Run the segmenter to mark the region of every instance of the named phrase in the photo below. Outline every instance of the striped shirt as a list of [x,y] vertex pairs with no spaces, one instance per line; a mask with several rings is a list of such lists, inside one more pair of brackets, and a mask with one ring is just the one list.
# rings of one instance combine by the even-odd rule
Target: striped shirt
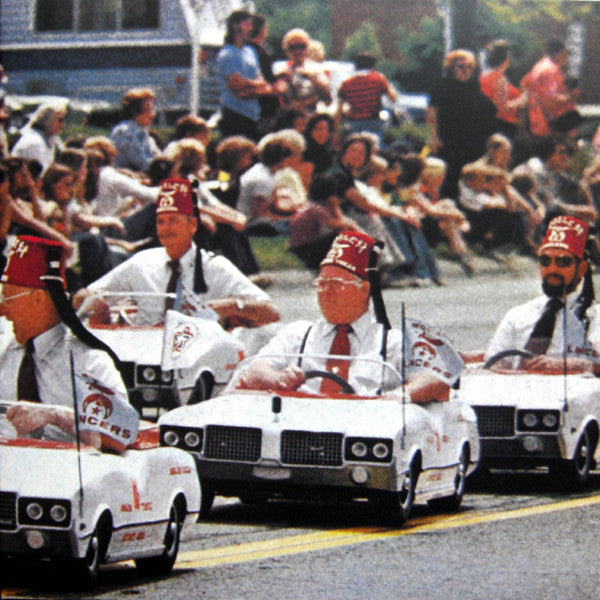
[[338,97],[342,100],[350,104],[350,111],[346,118],[355,119],[369,119],[378,118],[381,107],[381,97],[388,92],[389,84],[384,75],[376,71],[364,71],[356,74],[345,80],[341,85],[338,91]]

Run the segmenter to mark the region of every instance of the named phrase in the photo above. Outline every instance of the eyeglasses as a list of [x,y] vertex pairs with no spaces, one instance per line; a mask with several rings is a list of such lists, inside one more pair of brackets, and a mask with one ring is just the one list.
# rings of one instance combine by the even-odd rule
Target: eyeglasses
[[541,255],[539,258],[539,264],[543,267],[548,267],[554,262],[558,268],[567,268],[573,265],[575,261],[574,257],[566,256],[559,256],[553,257],[546,255]]
[[33,290],[28,290],[23,292],[15,294],[11,296],[4,296],[2,292],[0,292],[0,305],[20,297],[30,294]]
[[357,288],[361,287],[363,282],[354,280],[348,280],[334,277],[330,278],[325,278],[319,277],[313,281],[313,286],[319,291],[330,288],[332,288],[340,290],[348,286],[353,286]]
[[289,50],[294,51],[301,50],[305,50],[307,47],[307,45],[302,43],[297,43],[299,44],[290,44],[288,47]]

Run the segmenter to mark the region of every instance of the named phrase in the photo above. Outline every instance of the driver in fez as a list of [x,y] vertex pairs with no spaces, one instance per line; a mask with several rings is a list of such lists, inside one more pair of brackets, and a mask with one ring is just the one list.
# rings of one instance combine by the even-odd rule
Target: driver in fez
[[[12,323],[13,335],[0,356],[0,398],[20,400],[7,410],[7,419],[18,435],[25,436],[46,425],[53,425],[70,434],[74,432],[73,405],[78,402],[81,441],[99,448],[121,451],[135,440],[139,424],[138,414],[128,403],[126,390],[117,366],[116,358],[110,349],[83,327],[66,296],[64,270],[65,248],[58,242],[30,236],[19,236],[11,250],[7,264],[1,277],[0,315]],[[103,418],[93,416],[96,406]]]
[[550,221],[543,241],[538,250],[543,295],[508,311],[496,330],[485,355],[486,361],[504,351],[512,350],[526,352],[525,357],[512,355],[495,363],[501,367],[523,368],[531,370],[541,370],[562,371],[566,367],[569,372],[600,371],[595,359],[600,351],[600,323],[597,306],[594,302],[594,292],[586,252],[588,225],[572,216],[558,216]]
[[[380,360],[384,357],[398,372],[402,372],[402,334],[400,330],[390,329],[382,308],[381,295],[375,279],[369,280],[369,270],[374,269],[375,258],[380,245],[367,235],[358,232],[344,231],[337,236],[321,265],[318,277],[315,282],[321,316],[316,322],[298,321],[285,326],[258,354],[243,373],[237,385],[241,388],[284,391],[295,390],[305,383],[305,371],[299,366],[304,362],[304,370],[312,369],[315,362],[314,356],[342,355],[363,356]],[[381,386],[381,368],[359,360],[350,366],[348,361],[323,358],[327,370],[349,382],[357,393],[375,394]],[[406,391],[412,402],[423,403],[433,400],[443,401],[449,398],[449,386],[429,373],[411,374],[409,369]],[[310,380],[303,389],[313,392],[319,391],[326,394],[339,394],[341,385],[324,377]],[[276,357],[286,355],[301,355],[291,366],[285,356],[280,362]],[[370,309],[370,298],[373,299],[374,313]],[[359,371],[370,367],[370,373]]]
[[[166,179],[161,184],[157,205],[156,230],[161,247],[140,251],[75,295],[74,306],[78,309],[92,292],[100,293],[86,303],[91,323],[110,323],[109,304],[101,298],[101,292],[130,292],[133,297],[138,293],[136,300],[139,315],[144,323],[155,324],[163,322],[167,308],[190,315],[202,317],[207,306],[215,312],[226,330],[239,325],[254,327],[263,325],[279,320],[279,311],[266,293],[255,285],[226,258],[209,253],[197,246],[194,239],[198,226],[198,213],[194,203],[191,182],[185,179]],[[171,294],[165,298],[157,299],[160,294]]]

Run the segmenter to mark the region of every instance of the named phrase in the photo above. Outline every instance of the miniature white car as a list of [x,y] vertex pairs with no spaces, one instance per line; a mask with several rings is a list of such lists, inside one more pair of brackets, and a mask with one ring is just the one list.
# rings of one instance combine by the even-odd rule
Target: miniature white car
[[[161,412],[185,404],[192,404],[210,397],[214,392],[222,390],[230,378],[235,368],[244,355],[244,344],[218,326],[216,322],[203,319],[196,319],[175,313],[171,316],[182,319],[179,330],[176,325],[167,337],[165,326],[144,324],[138,317],[137,307],[130,302],[130,294],[119,304],[111,307],[111,324],[87,324],[90,330],[113,350],[123,364],[122,376],[132,404],[143,418],[155,420]],[[172,368],[164,357],[170,358],[172,350],[190,347],[193,343],[200,346],[197,360],[180,368]],[[164,302],[164,296],[156,294],[153,302]]]
[[[338,375],[318,369],[305,371],[307,382],[296,392],[279,392],[236,389],[237,374],[243,371],[250,359],[243,362],[222,395],[197,405],[181,407],[162,416],[159,421],[161,445],[182,448],[192,453],[196,459],[202,490],[201,517],[209,513],[215,495],[238,496],[244,501],[260,501],[272,498],[319,498],[325,496],[373,501],[380,519],[400,524],[408,518],[413,502],[428,502],[439,509],[457,510],[462,499],[466,477],[477,465],[479,450],[475,413],[462,401],[411,404],[404,401],[400,375],[387,363],[370,358],[353,358],[351,369],[360,368],[360,363],[381,381],[381,393],[375,396],[358,393],[343,379],[344,392],[334,396],[303,391],[311,379],[324,377],[340,380]],[[315,365],[319,358],[309,357]]]
[[196,468],[191,455],[174,448],[159,448],[157,428],[141,430],[135,444],[121,454],[105,453],[81,444],[79,451],[73,437],[50,425],[33,432],[37,436],[19,437],[6,417],[7,410],[15,402],[0,402],[0,556],[25,562],[43,560],[65,569],[65,574],[74,587],[89,587],[95,582],[99,565],[134,558],[139,571],[146,574],[166,574],[171,570],[177,555],[182,527],[197,521],[200,499]]
[[[486,368],[472,367],[463,371],[460,388],[454,395],[472,406],[477,415],[481,450],[481,471],[488,467],[515,468],[548,467],[551,475],[564,487],[575,487],[584,483],[597,464],[600,415],[600,380],[590,374],[572,374],[504,370],[496,372],[489,369],[496,361],[496,357],[491,357]],[[512,354],[506,351],[499,358]],[[513,354],[524,354],[516,349]]]

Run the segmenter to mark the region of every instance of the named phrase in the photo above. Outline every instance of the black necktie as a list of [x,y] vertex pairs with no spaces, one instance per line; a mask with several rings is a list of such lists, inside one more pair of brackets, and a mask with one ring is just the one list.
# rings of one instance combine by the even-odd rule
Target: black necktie
[[[171,274],[167,285],[166,292],[168,294],[175,294],[176,292],[180,269],[180,261],[177,259],[168,261],[167,265],[171,270]],[[175,296],[167,296],[165,300],[165,312],[168,310],[173,309],[175,302]]]
[[17,382],[17,399],[22,400],[28,400],[34,402],[41,402],[35,372],[35,363],[33,355],[35,350],[32,338],[26,342],[24,354],[19,368]]
[[557,298],[551,298],[547,303],[543,312],[536,323],[525,346],[525,350],[532,352],[534,354],[545,354],[549,347],[553,335],[557,313],[563,306],[563,302]]

